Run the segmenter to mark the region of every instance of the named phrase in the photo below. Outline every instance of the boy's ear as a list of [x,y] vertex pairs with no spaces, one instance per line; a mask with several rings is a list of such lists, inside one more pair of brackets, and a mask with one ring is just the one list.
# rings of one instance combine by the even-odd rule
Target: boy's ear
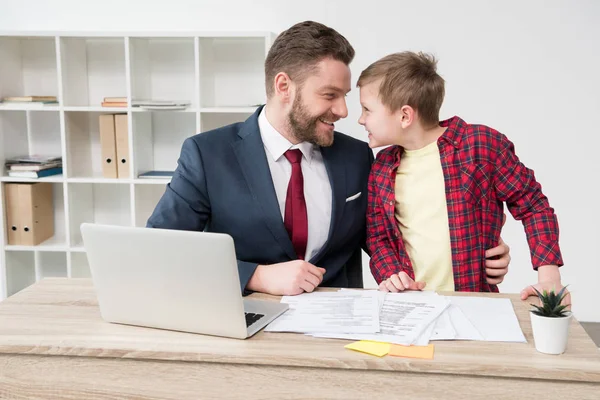
[[403,129],[405,129],[412,125],[414,123],[416,116],[416,112],[411,106],[405,105],[400,108],[400,109],[398,113],[401,123]]
[[284,72],[280,72],[275,76],[274,81],[274,87],[276,96],[280,98],[282,101],[287,103],[293,99],[293,83],[290,78],[288,74]]

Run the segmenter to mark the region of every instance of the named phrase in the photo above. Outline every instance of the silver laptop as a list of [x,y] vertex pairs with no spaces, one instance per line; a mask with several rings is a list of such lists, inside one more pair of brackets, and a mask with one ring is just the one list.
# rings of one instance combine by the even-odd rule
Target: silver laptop
[[109,322],[243,339],[251,336],[287,310],[288,306],[279,302],[254,300],[242,298],[233,239],[227,234],[118,226],[82,223],[81,230],[102,317]]

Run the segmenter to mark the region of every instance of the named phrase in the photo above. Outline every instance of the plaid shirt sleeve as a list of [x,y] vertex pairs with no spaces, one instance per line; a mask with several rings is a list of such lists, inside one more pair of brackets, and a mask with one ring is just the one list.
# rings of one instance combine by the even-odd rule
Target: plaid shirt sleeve
[[495,173],[494,184],[498,200],[506,202],[509,210],[515,219],[522,220],[530,249],[531,258],[534,269],[544,265],[564,265],[558,241],[559,237],[559,228],[554,209],[550,207],[547,197],[542,193],[541,186],[536,180],[533,171],[520,162],[515,152],[513,143],[500,133],[500,144]]
[[401,271],[401,264],[398,258],[397,253],[387,233],[390,223],[385,214],[378,188],[381,184],[383,180],[390,179],[386,174],[386,169],[384,164],[378,159],[373,165],[369,178],[368,193],[367,218],[367,247],[371,253],[370,264],[370,268],[373,276],[378,284],[388,278],[392,275]]

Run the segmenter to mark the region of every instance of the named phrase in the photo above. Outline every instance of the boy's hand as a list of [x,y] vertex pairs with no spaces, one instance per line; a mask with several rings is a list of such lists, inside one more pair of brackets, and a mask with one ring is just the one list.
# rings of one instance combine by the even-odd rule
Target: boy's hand
[[407,290],[421,290],[425,287],[426,283],[424,282],[416,282],[411,278],[410,278],[406,272],[402,271],[397,274],[392,275],[391,277],[381,282],[379,286],[379,290],[385,292],[391,292],[395,293]]
[[[486,278],[488,284],[497,285],[501,283],[508,272],[508,267],[511,261],[510,250],[509,246],[500,238],[498,246],[491,249],[486,250],[485,254]],[[506,219],[506,214],[503,214],[502,227],[504,226]]]
[[488,284],[496,285],[501,283],[508,272],[508,267],[511,259],[509,246],[500,237],[499,246],[486,250],[485,255],[486,279]]
[[[559,269],[557,265],[547,265],[538,267],[538,283],[534,285],[526,287],[521,293],[521,299],[526,301],[529,296],[536,296],[536,294],[532,287],[532,286],[542,293],[544,290],[549,291],[554,290],[557,294],[563,287],[561,281]],[[566,289],[567,294],[564,298],[561,304],[571,306],[571,296]]]

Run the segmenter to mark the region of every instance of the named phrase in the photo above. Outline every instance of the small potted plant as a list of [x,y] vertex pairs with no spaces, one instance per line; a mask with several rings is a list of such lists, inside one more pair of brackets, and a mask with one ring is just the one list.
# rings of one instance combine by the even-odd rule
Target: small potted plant
[[565,286],[557,293],[553,290],[549,292],[545,290],[541,293],[533,287],[540,301],[540,305],[530,304],[535,308],[530,311],[532,328],[535,345],[537,351],[548,354],[562,354],[566,348],[568,337],[569,327],[572,315],[570,311],[566,310],[567,305],[562,305],[561,302],[567,294]]

